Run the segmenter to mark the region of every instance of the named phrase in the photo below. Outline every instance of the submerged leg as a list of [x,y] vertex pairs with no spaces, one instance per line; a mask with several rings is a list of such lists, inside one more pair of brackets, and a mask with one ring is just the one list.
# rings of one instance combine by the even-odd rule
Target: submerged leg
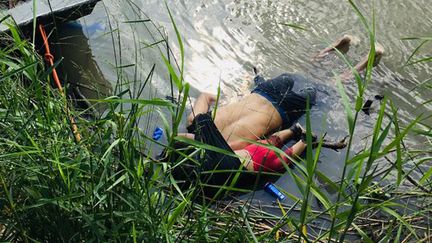
[[[375,45],[375,57],[373,65],[374,67],[378,65],[384,53],[384,48],[381,44],[377,43]],[[368,64],[369,54],[365,56],[361,59],[361,60],[354,68],[355,71],[357,72],[361,72],[366,68]],[[347,70],[341,75],[340,76],[343,81],[345,81],[351,78],[353,74],[353,71],[351,70]]]
[[[381,44],[377,43],[375,45],[375,57],[373,65],[374,67],[378,65],[384,53],[384,48]],[[355,66],[355,69],[359,72],[363,71],[367,66],[368,62],[369,54],[365,56],[364,56],[362,60]]]
[[345,53],[348,51],[350,43],[352,42],[353,38],[352,36],[348,35],[344,35],[344,36],[333,43],[328,47],[319,52],[314,58],[315,59],[323,58],[324,57],[328,55],[329,53],[334,51],[337,50],[343,53]]

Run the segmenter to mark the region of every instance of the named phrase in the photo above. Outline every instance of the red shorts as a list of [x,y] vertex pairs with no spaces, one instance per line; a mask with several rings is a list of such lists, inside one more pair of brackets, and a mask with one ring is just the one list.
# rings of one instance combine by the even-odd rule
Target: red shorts
[[[244,148],[244,149],[248,151],[251,157],[254,164],[253,165],[255,171],[259,171],[262,166],[262,171],[273,172],[281,172],[285,171],[285,167],[284,167],[283,163],[290,164],[291,162],[289,158],[285,156],[281,156],[282,160],[280,159],[274,151],[262,145],[255,144],[251,144]],[[278,148],[282,148],[283,144],[279,137],[275,136],[272,136],[267,139],[257,141],[263,144],[271,144]],[[293,150],[291,147],[284,151],[288,156],[292,155]]]

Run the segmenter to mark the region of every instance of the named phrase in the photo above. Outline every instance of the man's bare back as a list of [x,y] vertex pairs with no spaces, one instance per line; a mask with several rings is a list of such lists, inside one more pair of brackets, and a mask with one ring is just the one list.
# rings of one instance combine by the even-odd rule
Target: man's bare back
[[270,133],[271,133],[282,125],[282,119],[278,112],[275,108],[272,103],[260,95],[254,93],[249,95],[237,102],[229,104],[223,107],[218,108],[214,120],[216,126],[233,150],[240,149],[249,144],[245,139],[256,140]]
[[[249,144],[245,139],[256,140],[265,135],[270,133],[282,125],[282,119],[272,103],[260,95],[252,93],[239,101],[217,108],[214,123],[225,139],[233,150],[240,149]],[[190,125],[195,117],[195,115],[208,112],[210,105],[214,102],[216,98],[214,95],[206,93],[202,93],[195,102],[194,109],[194,113],[191,113],[188,119]]]

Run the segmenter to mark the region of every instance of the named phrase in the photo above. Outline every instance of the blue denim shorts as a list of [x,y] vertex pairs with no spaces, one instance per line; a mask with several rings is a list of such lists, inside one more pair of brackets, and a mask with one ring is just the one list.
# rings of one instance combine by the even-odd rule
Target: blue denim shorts
[[[309,104],[313,106],[316,102],[316,88],[309,83],[302,75],[285,73],[275,78],[265,81],[261,78],[255,78],[261,81],[257,83],[257,87],[251,91],[262,96],[272,103],[279,113],[283,121],[283,127],[289,127],[306,112],[307,106],[307,101],[309,98]],[[296,90],[296,86],[301,86],[304,88]]]

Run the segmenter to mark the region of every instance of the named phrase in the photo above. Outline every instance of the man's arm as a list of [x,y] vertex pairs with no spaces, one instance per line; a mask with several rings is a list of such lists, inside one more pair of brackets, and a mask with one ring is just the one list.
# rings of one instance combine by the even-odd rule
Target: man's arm
[[191,113],[188,117],[188,125],[191,125],[193,120],[194,119],[196,115],[208,112],[211,104],[216,101],[216,96],[212,94],[203,92],[196,100]]

